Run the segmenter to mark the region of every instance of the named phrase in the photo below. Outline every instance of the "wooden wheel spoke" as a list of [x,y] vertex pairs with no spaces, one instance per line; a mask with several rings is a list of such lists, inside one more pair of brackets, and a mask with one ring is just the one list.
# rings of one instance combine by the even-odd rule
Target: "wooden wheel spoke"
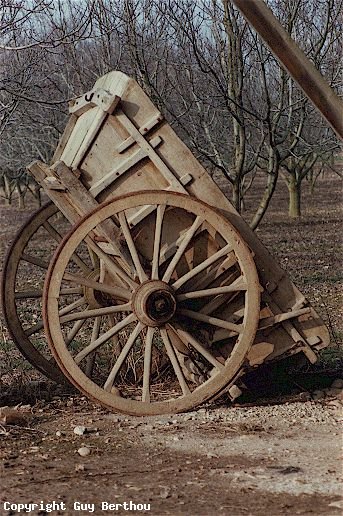
[[68,315],[66,315],[60,319],[60,324],[66,323],[72,321],[80,320],[102,316],[111,314],[121,312],[131,311],[131,303],[127,303],[125,304],[117,305],[113,306],[94,309],[86,310]]
[[[78,307],[83,305],[85,303],[85,299],[84,297],[68,305],[59,311],[60,316],[68,313]],[[25,330],[25,335],[29,337],[30,336],[38,332],[43,329],[44,325],[42,320],[40,320],[33,326]]]
[[72,260],[84,273],[88,274],[92,271],[91,270],[85,263],[77,254],[78,253],[74,253],[71,258]]
[[54,240],[58,243],[60,243],[61,242],[63,238],[59,232],[47,221],[46,220],[43,224],[43,226],[45,229]]
[[24,261],[30,263],[39,267],[43,269],[47,270],[49,266],[49,264],[43,260],[35,256],[30,255],[26,253],[22,253],[21,258]]
[[[47,221],[43,224],[43,226],[49,234],[57,243],[61,242],[63,238],[61,234]],[[77,253],[73,253],[72,258],[72,259],[76,265],[78,265],[83,272],[87,273],[91,272],[89,268]]]
[[[16,300],[19,299],[29,299],[40,298],[44,295],[42,290],[29,290],[27,291],[22,291],[16,292],[14,296]],[[80,288],[65,288],[60,290],[59,295],[60,296],[67,296],[75,294],[82,294],[84,289]]]
[[71,288],[62,288],[60,291],[60,296],[68,296],[72,295],[83,294],[83,289],[80,287],[73,287]]
[[81,329],[85,323],[86,321],[86,319],[82,319],[84,320],[80,320],[76,321],[71,330],[67,335],[65,339],[65,344],[68,346],[76,336],[77,334]]
[[180,314],[195,320],[219,327],[227,329],[238,334],[243,331],[243,326],[232,323],[200,312],[196,312],[192,310],[185,309],[181,309],[177,311]]
[[[96,350],[88,355],[86,359],[85,372],[88,377],[91,377],[94,369],[96,354]],[[93,343],[99,336],[102,318],[100,316],[95,318],[93,325],[91,339],[91,343]]]
[[128,274],[118,263],[118,262],[101,249],[101,247],[89,237],[85,239],[90,248],[92,249],[103,262],[106,267],[107,271],[113,275],[114,277],[118,276],[127,283],[131,290],[136,288],[137,284]]
[[37,333],[43,329],[44,327],[43,321],[41,320],[40,320],[33,326],[27,329],[25,329],[25,334],[27,337],[31,336],[36,333]]
[[190,372],[191,370],[190,366],[192,365],[193,373],[197,372],[200,376],[204,374],[203,370],[191,354],[189,348],[185,344],[180,338],[177,333],[174,327],[167,323],[166,327],[169,338],[173,347],[176,352],[178,358],[179,364],[180,362],[179,356],[187,357],[188,366],[186,367]]
[[66,281],[75,283],[80,284],[98,291],[104,292],[114,296],[114,297],[125,300],[129,300],[131,297],[131,292],[121,287],[109,286],[106,285],[82,276],[66,272],[63,277],[63,280]]
[[179,247],[171,261],[168,266],[163,276],[162,281],[168,283],[176,267],[188,245],[195,234],[203,222],[203,217],[197,216],[192,225],[186,232],[181,242]]
[[85,297],[83,297],[66,306],[59,311],[59,315],[61,316],[65,315],[69,313],[73,310],[83,305],[86,301]]
[[126,318],[119,322],[112,328],[97,338],[86,347],[74,357],[74,361],[78,364],[87,356],[93,351],[106,342],[129,324],[137,319],[133,313],[126,317]]
[[209,351],[205,349],[203,345],[198,341],[189,333],[185,331],[180,328],[176,327],[175,329],[178,335],[187,347],[190,344],[193,348],[218,370],[223,370],[225,366],[214,357]]
[[160,248],[162,232],[163,219],[166,207],[166,205],[159,205],[157,209],[156,216],[156,220],[154,240],[153,253],[152,266],[151,279],[159,279],[159,268],[160,252]]
[[130,229],[127,221],[126,216],[124,210],[118,214],[118,216],[121,228],[131,255],[132,259],[138,275],[139,279],[141,283],[147,280],[148,278],[141,264],[138,252],[132,237]]
[[88,252],[92,265],[93,269],[96,270],[100,268],[100,260],[96,253],[87,245],[87,248]]
[[144,325],[140,322],[138,322],[122,350],[104,385],[104,390],[111,391],[114,382],[119,371],[127,357],[138,336],[144,327]]
[[243,331],[243,326],[231,323],[227,321],[217,318],[191,310],[183,309],[179,309],[178,313],[185,316],[198,321],[222,328],[224,328],[234,332],[238,334]]
[[25,291],[17,291],[14,296],[16,300],[21,299],[28,299],[41,298],[43,294],[43,291],[41,290],[29,290]]
[[192,299],[205,297],[209,296],[218,295],[239,291],[243,291],[247,290],[247,285],[242,276],[236,280],[230,285],[201,290],[196,291],[186,292],[185,294],[181,294],[177,295],[177,301],[183,301],[188,299]]
[[[111,338],[111,342],[113,346],[113,355],[118,355],[122,349],[118,333]],[[108,323],[110,328],[114,327],[117,323],[117,321],[114,315],[110,313],[107,317]]]
[[160,328],[160,332],[169,358],[179,383],[182,390],[183,395],[187,395],[191,393],[182,370],[181,368],[174,349],[171,343],[166,329],[164,328]]
[[145,340],[144,361],[143,376],[142,399],[143,402],[150,402],[150,380],[151,368],[152,350],[154,331],[154,327],[148,327],[146,336]]
[[228,254],[233,249],[231,244],[227,244],[227,245],[205,260],[197,266],[192,269],[187,273],[179,278],[178,280],[173,283],[173,287],[176,292],[184,284],[188,281],[203,271],[222,257]]
[[95,342],[98,338],[100,333],[101,322],[102,318],[101,316],[97,316],[94,321],[92,331],[91,339],[91,343]]

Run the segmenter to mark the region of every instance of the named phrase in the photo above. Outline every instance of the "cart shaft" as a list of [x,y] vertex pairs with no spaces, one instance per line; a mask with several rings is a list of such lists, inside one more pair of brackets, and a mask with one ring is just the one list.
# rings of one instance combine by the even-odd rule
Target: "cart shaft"
[[329,123],[338,136],[343,140],[343,103],[305,54],[297,45],[288,34],[263,0],[232,0],[235,5],[240,11],[249,23],[262,38],[279,61],[297,83],[323,116]]

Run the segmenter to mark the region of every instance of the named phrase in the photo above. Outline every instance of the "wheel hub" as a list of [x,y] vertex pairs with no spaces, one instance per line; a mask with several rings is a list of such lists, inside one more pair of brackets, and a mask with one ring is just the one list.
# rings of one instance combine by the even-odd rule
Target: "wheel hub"
[[171,319],[175,313],[176,307],[176,301],[173,289],[165,282],[158,280],[153,280],[143,283],[135,292],[133,298],[133,309],[138,319],[143,323],[149,326],[159,326],[165,323]]

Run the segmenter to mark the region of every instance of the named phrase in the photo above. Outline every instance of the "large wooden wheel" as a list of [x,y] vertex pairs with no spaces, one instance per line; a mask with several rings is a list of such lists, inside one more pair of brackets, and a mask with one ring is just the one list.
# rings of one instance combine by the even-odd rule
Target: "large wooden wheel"
[[[5,322],[12,339],[19,350],[30,363],[43,374],[52,380],[61,383],[65,383],[66,379],[56,363],[47,344],[42,317],[42,303],[43,287],[50,260],[59,244],[72,226],[53,203],[48,203],[33,214],[18,231],[5,257],[1,287],[1,301]],[[65,289],[60,293],[69,301],[73,295],[80,295],[77,305],[82,307],[82,297],[87,289],[82,285],[76,285],[69,289]],[[75,254],[73,259],[85,274],[91,274],[91,270],[82,259]],[[73,309],[75,304],[66,302],[62,313],[66,314]],[[91,371],[91,357],[88,361],[88,371]],[[111,324],[109,319],[107,325]],[[94,260],[93,256],[89,260]]]
[[28,361],[42,373],[51,379],[58,382],[65,381],[64,377],[53,359],[45,338],[41,312],[42,308],[42,302],[43,286],[50,259],[63,237],[70,230],[70,225],[54,204],[48,203],[33,214],[17,233],[7,253],[4,263],[1,288],[1,298],[4,318],[11,337],[20,351]]
[[[46,278],[43,300],[44,324],[50,347],[63,372],[82,392],[110,409],[137,415],[180,412],[189,409],[214,396],[236,377],[254,340],[259,318],[260,288],[254,261],[248,248],[233,226],[218,212],[206,204],[186,195],[160,191],[145,191],[117,198],[101,205],[74,227],[58,248],[53,258]],[[115,221],[121,231],[121,249],[126,248],[131,257],[130,264],[120,259],[104,228]],[[88,248],[98,258],[91,273],[85,274],[72,256],[86,256]],[[86,302],[80,309],[77,295],[67,301],[61,293],[74,285],[83,285],[87,289]],[[91,355],[94,365],[92,379],[87,374],[85,364]],[[63,316],[65,302],[75,304],[75,309]],[[102,326],[102,319],[112,317],[112,325],[108,330]],[[75,344],[68,337],[71,332],[74,338]],[[83,335],[77,334],[82,325]]]

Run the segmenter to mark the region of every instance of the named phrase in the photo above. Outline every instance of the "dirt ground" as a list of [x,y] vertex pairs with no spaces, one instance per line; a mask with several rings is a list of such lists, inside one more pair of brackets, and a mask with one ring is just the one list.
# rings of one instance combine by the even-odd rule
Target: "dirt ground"
[[[152,514],[241,515],[288,515],[298,514],[337,515],[342,513],[340,475],[340,430],[341,410],[335,405],[309,401],[266,406],[207,407],[195,412],[173,416],[135,418],[105,413],[82,398],[69,398],[62,403],[59,399],[48,404],[42,403],[35,407],[25,428],[8,428],[1,445],[2,462],[2,500],[14,503],[64,502],[67,511],[58,511],[54,514],[88,514],[73,509],[75,502],[95,505],[95,514],[109,514],[101,509],[101,502],[120,503],[150,504]],[[87,433],[79,436],[73,432],[77,426],[87,427]],[[91,453],[83,458],[76,451],[86,446]],[[9,515],[18,513],[4,510],[0,513]],[[123,509],[114,512],[120,514],[128,512]],[[33,514],[47,514],[43,510]]]
[[[341,484],[342,406],[341,397],[329,396],[314,400],[315,381],[311,383],[310,393],[298,392],[248,403],[242,401],[230,406],[224,401],[203,407],[195,412],[173,416],[135,418],[109,413],[90,403],[87,399],[52,385],[26,366],[19,353],[11,348],[2,355],[1,374],[1,406],[18,404],[18,394],[26,405],[20,409],[25,413],[25,421],[19,426],[0,425],[1,486],[0,495],[0,515],[19,514],[14,504],[43,502],[42,507],[34,508],[30,514],[45,515],[51,510],[46,504],[54,502],[61,508],[52,514],[89,514],[94,507],[94,514],[126,514],[131,504],[150,504],[150,513],[156,515],[210,515],[218,513],[233,516],[247,515],[342,514]],[[319,312],[330,328],[333,347],[326,355],[322,366],[332,368],[338,378],[343,332],[341,302],[342,268],[340,250],[341,240],[341,181],[334,175],[319,182],[312,196],[306,183],[303,199],[303,218],[298,222],[287,218],[287,191],[281,182],[266,218],[258,230],[258,234]],[[16,228],[24,221],[30,211],[0,205],[0,262]],[[247,199],[247,219],[252,211],[260,190]],[[10,344],[5,326],[1,323],[1,341]],[[123,504],[109,511],[101,508],[102,503]],[[91,452],[83,458],[77,451],[84,446]],[[74,432],[75,427],[86,427],[83,434],[78,436]],[[88,504],[79,511],[77,503]],[[134,514],[149,511],[130,510]]]

